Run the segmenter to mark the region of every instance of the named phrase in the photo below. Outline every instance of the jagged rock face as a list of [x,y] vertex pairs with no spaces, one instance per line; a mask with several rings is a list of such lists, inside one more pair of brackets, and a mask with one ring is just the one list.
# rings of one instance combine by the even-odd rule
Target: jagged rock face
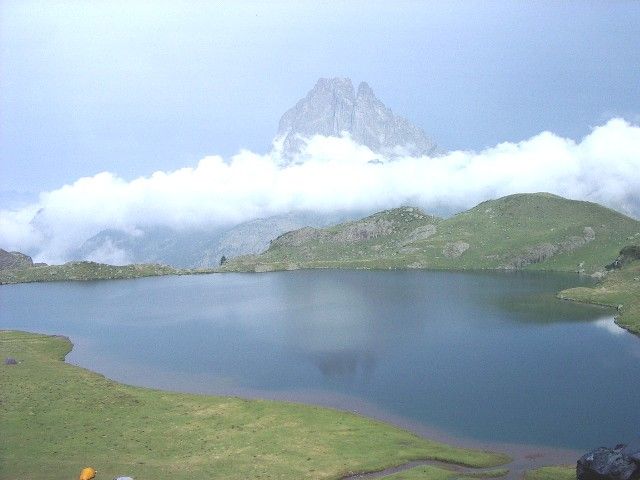
[[11,269],[15,269],[28,268],[33,266],[32,258],[28,256],[19,252],[10,252],[0,249],[0,270]]
[[364,82],[360,84],[356,93],[350,79],[346,78],[325,79],[321,78],[310,92],[292,108],[283,115],[280,121],[277,137],[283,141],[283,155],[289,159],[304,147],[305,139],[314,135],[339,136],[344,132],[348,132],[353,140],[368,147],[374,152],[388,155],[403,154],[416,156],[433,154],[436,150],[435,144],[429,140],[423,131],[404,118],[396,116],[377,98],[368,84]]

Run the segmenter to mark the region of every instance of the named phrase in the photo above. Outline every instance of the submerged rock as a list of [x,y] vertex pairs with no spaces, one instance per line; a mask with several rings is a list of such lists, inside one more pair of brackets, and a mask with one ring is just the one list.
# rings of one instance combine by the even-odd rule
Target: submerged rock
[[634,443],[628,446],[624,445],[618,445],[613,449],[605,447],[596,448],[586,454],[578,460],[576,470],[578,480],[640,480],[640,445]]

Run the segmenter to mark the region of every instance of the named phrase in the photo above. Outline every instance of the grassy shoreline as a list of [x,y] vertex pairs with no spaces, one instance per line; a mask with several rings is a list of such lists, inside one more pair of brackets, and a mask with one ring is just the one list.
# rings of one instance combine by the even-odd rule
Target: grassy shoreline
[[18,365],[0,365],[0,431],[1,479],[24,478],[54,479],[75,477],[83,466],[92,465],[98,469],[100,479],[129,474],[135,478],[179,479],[202,475],[206,478],[244,479],[249,478],[338,479],[356,472],[376,471],[415,460],[430,459],[475,467],[493,467],[511,461],[507,455],[460,448],[427,440],[396,427],[350,413],[320,407],[282,402],[172,393],[119,384],[100,375],[63,362],[72,346],[67,338],[11,331],[0,331],[0,358],[13,357],[19,361]]
[[558,293],[558,298],[582,303],[594,304],[616,308],[618,312],[615,319],[616,323],[621,327],[636,335],[640,335],[640,260],[636,260],[620,269],[611,271],[596,287],[579,287],[567,289]]
[[7,284],[61,281],[81,281],[127,279],[140,278],[154,276],[179,275],[191,272],[163,265],[153,264],[135,264],[118,266],[85,261],[71,262],[61,265],[52,265],[34,266],[26,268],[0,270],[0,285]]

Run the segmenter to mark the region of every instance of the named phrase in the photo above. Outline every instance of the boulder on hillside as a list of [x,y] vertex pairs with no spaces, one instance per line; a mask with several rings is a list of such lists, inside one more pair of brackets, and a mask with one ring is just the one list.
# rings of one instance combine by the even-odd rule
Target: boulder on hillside
[[618,445],[613,449],[605,447],[599,447],[587,453],[578,460],[576,470],[577,476],[577,480],[636,480],[640,479],[640,459],[638,459],[640,451],[640,445],[633,444],[629,445]]
[[640,260],[640,245],[630,245],[622,248],[617,258],[610,264],[605,267],[607,270],[618,269],[635,260]]

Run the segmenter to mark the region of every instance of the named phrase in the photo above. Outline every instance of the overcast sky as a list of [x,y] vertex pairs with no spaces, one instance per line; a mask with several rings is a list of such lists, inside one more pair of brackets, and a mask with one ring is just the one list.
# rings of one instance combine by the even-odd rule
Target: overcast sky
[[126,180],[158,171],[196,165],[204,156],[218,154],[227,157],[244,147],[260,154],[268,151],[281,114],[307,93],[319,77],[348,76],[356,83],[365,80],[391,109],[415,122],[445,149],[481,150],[506,141],[519,142],[546,130],[577,141],[614,116],[638,124],[640,119],[640,1],[523,2],[311,1],[272,2],[52,1],[0,1],[0,191],[34,192],[54,189],[83,177],[107,170]]

